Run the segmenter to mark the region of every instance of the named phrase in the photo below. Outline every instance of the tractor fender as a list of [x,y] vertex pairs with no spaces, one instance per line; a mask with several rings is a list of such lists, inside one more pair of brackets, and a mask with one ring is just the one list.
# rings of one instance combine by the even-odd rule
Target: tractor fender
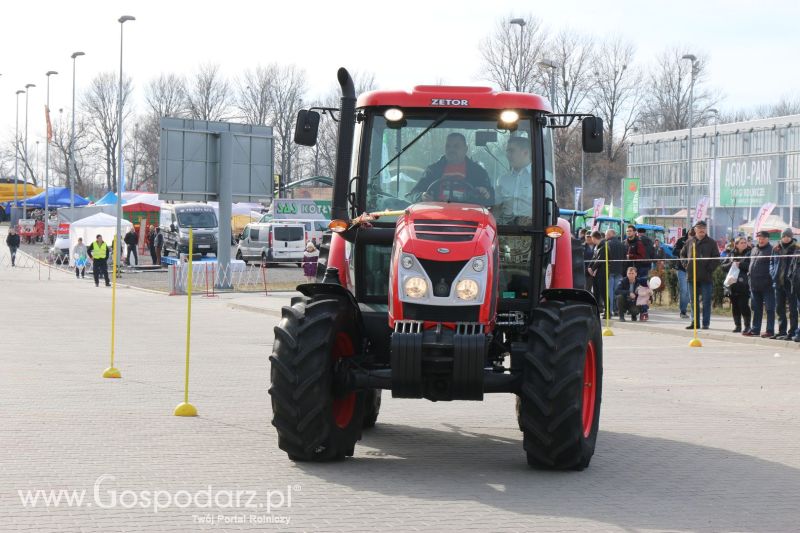
[[555,240],[555,247],[554,251],[555,261],[552,266],[553,270],[551,285],[547,288],[554,289],[573,289],[573,266],[572,255],[571,230],[569,222],[563,219],[559,218],[556,223],[563,231],[563,235]]
[[339,273],[339,279],[342,287],[349,287],[349,263],[347,255],[347,242],[340,234],[332,233],[331,237],[327,259],[327,266],[337,268]]
[[296,287],[297,291],[309,298],[320,295],[327,295],[344,296],[352,306],[358,318],[359,325],[363,324],[359,306],[353,294],[346,288],[341,285],[333,283],[324,283],[317,282],[301,284]]
[[556,289],[547,289],[542,292],[542,296],[544,300],[550,301],[569,302],[567,301],[586,303],[597,308],[597,302],[593,294],[583,289],[565,288],[560,288]]

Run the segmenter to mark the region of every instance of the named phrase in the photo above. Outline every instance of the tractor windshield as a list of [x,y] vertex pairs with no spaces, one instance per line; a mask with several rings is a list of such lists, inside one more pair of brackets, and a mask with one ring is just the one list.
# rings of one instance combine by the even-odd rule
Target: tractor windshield
[[366,207],[369,212],[402,209],[419,201],[433,201],[470,203],[490,208],[499,224],[530,224],[532,209],[532,165],[531,124],[529,119],[521,119],[516,130],[498,129],[497,119],[459,118],[448,116],[406,117],[402,127],[390,127],[382,117],[376,115],[370,138]]

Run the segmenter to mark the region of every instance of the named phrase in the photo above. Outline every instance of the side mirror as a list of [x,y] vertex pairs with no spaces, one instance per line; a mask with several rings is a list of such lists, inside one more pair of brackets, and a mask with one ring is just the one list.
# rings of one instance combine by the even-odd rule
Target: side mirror
[[314,111],[306,110],[299,110],[297,117],[294,135],[294,143],[305,146],[313,146],[317,143],[317,139],[320,120],[320,114]]
[[601,118],[592,116],[584,118],[582,122],[582,147],[584,152],[589,153],[601,153],[603,150],[603,123]]
[[491,142],[497,142],[497,131],[476,131],[476,137],[475,144],[478,146],[485,146]]

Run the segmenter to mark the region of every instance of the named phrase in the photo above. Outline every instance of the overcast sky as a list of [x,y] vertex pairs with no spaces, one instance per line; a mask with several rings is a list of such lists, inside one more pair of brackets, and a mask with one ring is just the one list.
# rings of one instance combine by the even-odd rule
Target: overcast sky
[[[487,84],[481,79],[479,43],[491,32],[497,20],[534,13],[552,30],[570,28],[602,36],[621,34],[637,45],[637,63],[648,64],[666,46],[683,45],[710,57],[709,82],[726,96],[719,109],[747,107],[773,102],[785,95],[798,94],[798,68],[800,1],[701,0],[661,2],[610,0],[586,2],[573,0],[541,1],[480,0],[331,1],[305,0],[286,1],[82,0],[52,1],[3,2],[0,31],[0,136],[13,138],[16,90],[35,82],[29,101],[29,143],[44,134],[45,71],[56,70],[60,74],[51,78],[51,109],[56,116],[60,107],[68,114],[71,104],[72,72],[71,53],[80,49],[87,55],[78,59],[78,92],[97,72],[119,70],[119,15],[128,14],[138,19],[125,24],[124,72],[133,78],[139,100],[146,81],[164,71],[187,75],[201,62],[218,62],[226,75],[233,76],[252,66],[274,62],[295,63],[306,69],[312,97],[326,92],[334,84],[337,67],[374,72],[380,88],[404,88],[440,80],[452,84]],[[20,130],[24,123],[24,94],[20,99]]]

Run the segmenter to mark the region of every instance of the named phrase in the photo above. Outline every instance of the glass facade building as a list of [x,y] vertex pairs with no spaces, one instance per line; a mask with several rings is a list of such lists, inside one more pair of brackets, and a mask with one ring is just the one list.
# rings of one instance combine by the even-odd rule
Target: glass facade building
[[800,114],[782,117],[693,128],[691,174],[688,165],[688,130],[683,130],[644,135],[633,135],[628,154],[628,177],[640,179],[639,196],[639,212],[648,215],[672,215],[689,207],[692,213],[699,199],[706,195],[709,199],[709,217],[717,235],[735,233],[739,224],[752,219],[763,204],[769,202],[777,204],[773,212],[788,223],[797,224],[800,194]]

